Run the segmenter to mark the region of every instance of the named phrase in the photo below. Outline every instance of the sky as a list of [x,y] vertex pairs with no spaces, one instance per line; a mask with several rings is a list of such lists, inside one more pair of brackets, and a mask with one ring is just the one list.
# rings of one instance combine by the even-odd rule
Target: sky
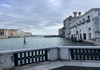
[[27,32],[32,32],[33,35],[53,35],[58,34],[58,29],[62,27],[63,25],[63,20],[67,17],[71,15],[73,15],[73,13],[71,12],[75,11],[82,12],[82,14],[87,11],[91,9],[92,8],[100,8],[100,0],[0,0],[0,28],[9,28],[20,29]]

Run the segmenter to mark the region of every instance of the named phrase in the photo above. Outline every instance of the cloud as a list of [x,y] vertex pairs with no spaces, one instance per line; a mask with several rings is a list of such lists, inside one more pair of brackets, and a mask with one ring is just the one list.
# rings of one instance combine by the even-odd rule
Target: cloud
[[63,22],[63,20],[70,15],[72,15],[72,12],[75,11],[82,11],[83,14],[85,12],[92,8],[100,7],[100,5],[99,0],[91,0],[93,1],[89,0],[0,0],[0,28],[21,28],[21,29],[26,31],[30,31],[34,34],[56,34],[59,32],[57,31],[61,26],[62,28]]
[[5,13],[1,12],[0,11],[0,15],[3,15]]
[[3,7],[7,8],[11,8],[14,7],[8,4],[1,4],[0,6]]

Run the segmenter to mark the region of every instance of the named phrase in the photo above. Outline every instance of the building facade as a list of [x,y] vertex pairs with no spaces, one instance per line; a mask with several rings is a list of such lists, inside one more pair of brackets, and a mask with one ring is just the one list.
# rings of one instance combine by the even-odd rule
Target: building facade
[[65,34],[64,35],[65,31],[64,26],[63,28],[60,28],[59,31],[59,36],[62,37],[66,37],[64,36]]
[[29,37],[33,35],[32,34],[31,32],[25,32],[25,36]]
[[31,32],[27,32],[21,31],[20,37],[24,37],[24,36],[28,37],[32,36],[32,33]]
[[17,30],[18,31],[17,29],[0,29],[0,38],[6,38],[13,37],[17,37],[18,36],[17,32],[18,34]]
[[25,32],[20,30],[22,29],[0,29],[0,38],[8,38],[19,37],[28,36],[32,36],[32,33],[30,32]]
[[65,38],[73,39],[72,38],[79,40],[90,40],[99,39],[100,37],[100,8],[93,8],[91,9],[84,14],[82,16],[80,11],[79,13],[78,11],[78,15],[77,12],[73,12],[74,14],[73,18],[72,16],[67,17],[64,21],[63,24],[64,22],[64,26],[65,30],[64,28],[65,34],[64,32],[65,36],[64,34]]

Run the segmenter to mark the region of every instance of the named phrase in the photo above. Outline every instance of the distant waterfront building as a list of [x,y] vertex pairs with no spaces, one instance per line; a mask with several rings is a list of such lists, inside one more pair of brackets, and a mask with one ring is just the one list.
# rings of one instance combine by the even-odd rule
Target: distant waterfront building
[[64,29],[62,28],[60,29],[59,30],[59,36],[64,37],[63,34],[64,36]]
[[17,37],[18,35],[17,36],[17,32],[18,34],[17,29],[0,29],[0,38],[6,38],[13,37]]
[[32,33],[30,32],[25,32],[25,36],[30,37],[28,36],[32,36]]
[[28,36],[26,37],[32,36],[32,33],[31,32],[27,32],[21,31],[21,32],[20,36],[23,37],[24,36]]
[[[81,15],[81,12],[74,12],[73,11],[74,17],[70,16],[66,18],[63,22],[64,23],[64,27],[62,28],[64,28],[63,32],[65,32],[62,34],[65,34],[61,36],[64,36],[66,38],[70,38],[68,39],[74,38],[78,40],[95,40],[100,38],[100,8],[93,8],[91,9],[85,13],[86,14]],[[78,15],[76,14],[78,13]],[[61,31],[60,32],[61,34]]]
[[6,38],[19,37],[27,36],[31,36],[33,34],[30,32],[24,32],[18,29],[0,29],[0,38]]

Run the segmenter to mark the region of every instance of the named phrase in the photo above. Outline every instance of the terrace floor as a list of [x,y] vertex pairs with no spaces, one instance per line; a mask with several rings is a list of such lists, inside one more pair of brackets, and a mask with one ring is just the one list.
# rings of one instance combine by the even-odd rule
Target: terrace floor
[[[20,66],[15,67],[13,70],[100,70],[100,61],[49,61],[47,62],[42,62],[30,64],[26,65]],[[81,67],[80,68],[80,66],[81,66]]]

